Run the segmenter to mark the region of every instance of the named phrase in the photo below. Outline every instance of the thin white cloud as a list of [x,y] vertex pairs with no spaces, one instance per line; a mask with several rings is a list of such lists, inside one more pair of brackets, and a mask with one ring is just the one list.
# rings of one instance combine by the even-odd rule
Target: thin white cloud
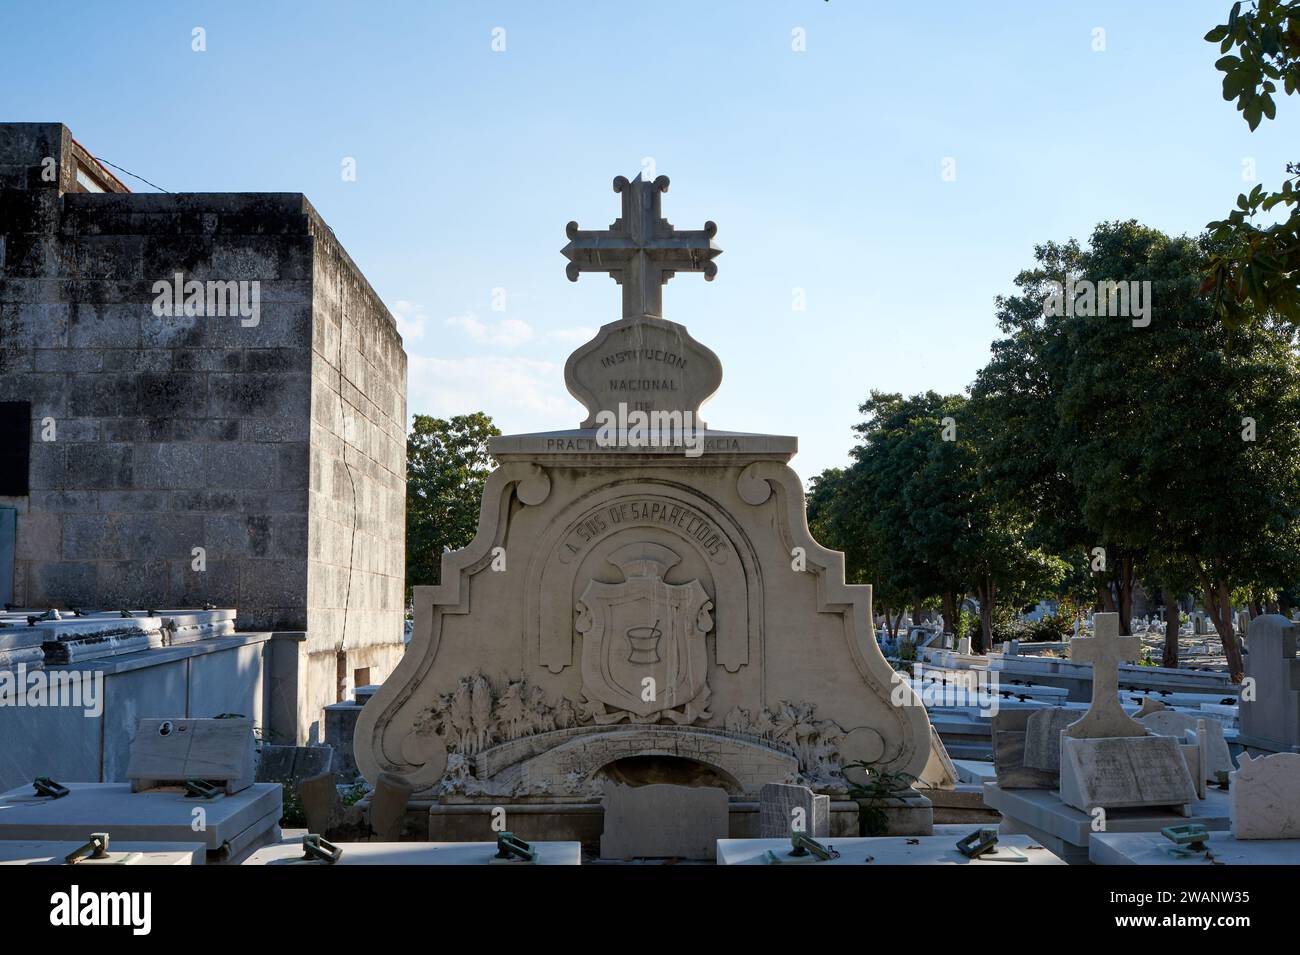
[[530,341],[534,336],[533,328],[526,322],[518,319],[504,319],[491,324],[483,322],[472,310],[464,314],[446,319],[445,324],[449,327],[459,329],[467,334],[475,342],[491,346],[514,347]]
[[481,410],[487,413],[505,433],[574,428],[582,416],[581,406],[566,393],[562,364],[513,356],[478,356],[455,359],[437,358],[413,354],[408,356],[408,413],[447,417]]

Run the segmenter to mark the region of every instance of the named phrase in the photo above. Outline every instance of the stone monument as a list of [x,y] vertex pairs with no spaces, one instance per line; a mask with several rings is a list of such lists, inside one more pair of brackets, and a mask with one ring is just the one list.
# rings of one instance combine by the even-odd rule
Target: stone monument
[[1071,640],[1070,658],[1093,663],[1092,702],[1086,714],[1060,731],[1060,799],[1067,805],[1083,810],[1168,806],[1185,815],[1197,796],[1196,783],[1179,739],[1157,735],[1125,713],[1118,697],[1118,669],[1121,661],[1136,659],[1141,644],[1136,636],[1119,636],[1117,613],[1099,613],[1094,616],[1094,637]]
[[[662,284],[678,272],[716,273],[715,225],[680,232],[660,216],[667,179],[616,178],[623,214],[604,232],[568,227],[568,276],[605,271],[622,286],[622,318],[604,326],[566,362],[566,386],[588,409],[579,429],[498,437],[490,447],[499,464],[486,483],[476,538],[467,548],[444,555],[440,586],[415,588],[415,629],[407,655],[357,719],[356,762],[367,779],[386,771],[407,777],[425,805],[481,806],[483,834],[491,807],[505,807],[511,829],[528,824],[557,839],[580,811],[597,812],[607,784],[720,786],[733,804],[754,804],[764,783],[803,784],[828,795],[847,793],[842,767],[853,761],[918,778],[930,754],[930,725],[920,700],[884,659],[874,638],[871,587],[845,584],[842,554],[820,547],[808,531],[802,482],[786,464],[797,450],[794,437],[706,429],[698,409],[722,382],[718,356],[662,315]],[[895,807],[895,832],[929,832],[930,803],[910,789]]]
[[1252,620],[1248,654],[1244,658],[1245,674],[1253,690],[1243,694],[1239,705],[1240,717],[1239,743],[1253,750],[1265,752],[1300,752],[1300,661],[1297,657],[1297,646],[1300,641],[1300,624],[1279,615],[1262,615]]

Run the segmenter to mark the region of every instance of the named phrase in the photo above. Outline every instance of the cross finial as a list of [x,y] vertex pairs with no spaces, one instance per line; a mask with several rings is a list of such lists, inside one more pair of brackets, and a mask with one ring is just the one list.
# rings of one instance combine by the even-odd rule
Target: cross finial
[[571,281],[577,281],[580,272],[605,271],[623,287],[623,318],[662,318],[662,285],[678,271],[703,272],[706,281],[712,280],[718,270],[712,259],[723,251],[712,241],[716,231],[716,224],[708,220],[701,231],[678,231],[661,216],[661,194],[668,190],[669,180],[665,175],[646,183],[639,174],[634,181],[621,176],[613,180],[614,191],[622,196],[622,215],[605,231],[580,230],[575,220],[569,222],[565,230],[570,240],[561,252],[570,260],[565,272]]
[[1118,613],[1096,613],[1093,618],[1094,636],[1090,638],[1073,638],[1068,645],[1071,661],[1092,662],[1092,699],[1089,709],[1083,718],[1071,724],[1063,731],[1065,735],[1077,738],[1098,738],[1144,736],[1148,734],[1146,727],[1129,717],[1124,711],[1118,697],[1118,669],[1121,661],[1135,661],[1139,656],[1140,642],[1136,636],[1118,636]]

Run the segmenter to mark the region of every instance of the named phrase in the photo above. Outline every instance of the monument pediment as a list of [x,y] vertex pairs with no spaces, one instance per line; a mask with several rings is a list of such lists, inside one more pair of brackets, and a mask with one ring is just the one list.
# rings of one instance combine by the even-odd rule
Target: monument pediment
[[[697,411],[723,380],[718,356],[662,315],[661,284],[678,270],[714,275],[715,227],[680,233],[659,216],[663,177],[653,182],[616,180],[624,214],[604,233],[568,228],[569,276],[605,270],[622,285],[624,315],[576,350],[566,366],[566,383],[589,413],[580,429],[497,437],[489,447],[501,464],[486,482],[476,537],[467,548],[444,555],[440,586],[415,588],[414,637],[400,666],[362,711],[356,731],[356,762],[369,779],[383,771],[404,775],[427,799],[595,799],[605,781],[644,777],[645,759],[660,773],[689,763],[737,797],[754,798],[764,783],[798,783],[826,792],[846,792],[843,764],[862,761],[886,772],[920,776],[929,757],[931,732],[923,704],[883,657],[873,633],[871,587],[845,584],[843,555],[821,547],[808,532],[802,481],[786,464],[798,445],[793,437],[705,429]],[[663,443],[654,414],[676,416],[694,444]]]

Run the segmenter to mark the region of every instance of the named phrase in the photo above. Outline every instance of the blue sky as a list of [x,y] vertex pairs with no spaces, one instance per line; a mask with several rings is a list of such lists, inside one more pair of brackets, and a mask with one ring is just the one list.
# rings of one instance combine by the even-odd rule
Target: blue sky
[[[64,121],[89,150],[172,191],[301,191],[310,198],[400,321],[410,358],[409,411],[444,415],[485,409],[507,433],[575,427],[582,410],[563,388],[562,364],[574,346],[620,313],[618,286],[599,274],[568,283],[561,254],[566,221],[603,229],[619,214],[611,178],[635,175],[647,161],[672,180],[664,215],[680,229],[718,222],[718,280],[680,274],[665,288],[665,312],[722,357],[724,384],[705,414],[712,427],[799,435],[796,469],[805,477],[846,461],[859,404],[871,389],[961,391],[985,361],[996,330],[992,304],[1045,239],[1085,238],[1099,220],[1131,217],[1171,233],[1194,232],[1232,207],[1249,157],[1266,186],[1278,183],[1293,137],[1295,103],[1280,103],[1279,120],[1252,134],[1220,95],[1215,48],[1200,38],[1226,15],[1228,1],[890,4],[860,2],[450,3],[228,2],[76,4],[56,18],[45,5],[0,1],[0,117],[8,121]],[[206,52],[191,50],[193,28],[206,30]],[[346,157],[356,159],[356,181],[341,176]],[[493,28],[504,28],[505,51],[493,51]],[[493,289],[505,289],[505,311],[493,311]],[[791,49],[794,29],[805,30],[806,50]],[[940,175],[947,157],[955,160],[955,180]]]

